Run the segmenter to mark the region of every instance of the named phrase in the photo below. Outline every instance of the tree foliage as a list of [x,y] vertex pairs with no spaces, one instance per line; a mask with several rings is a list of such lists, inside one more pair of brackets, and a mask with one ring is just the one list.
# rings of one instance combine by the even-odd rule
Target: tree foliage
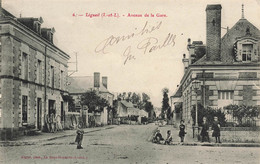
[[169,103],[169,99],[168,94],[169,90],[168,88],[164,88],[163,90],[162,88],[163,97],[162,104],[162,108],[161,115],[163,119],[165,118],[165,114],[166,114],[168,119],[170,119],[171,115],[171,111],[170,113],[171,109]]
[[109,104],[107,100],[99,96],[96,92],[97,91],[91,90],[93,91],[88,91],[84,93],[81,97],[81,104],[83,105],[87,105],[90,113],[91,112],[93,111],[96,112],[100,112],[104,107],[108,107],[109,105]]
[[233,117],[236,117],[238,121],[239,125],[242,125],[242,119],[245,118],[251,118],[258,117],[260,112],[260,106],[254,106],[238,105],[231,105],[233,104],[229,105],[223,108],[227,110],[227,113],[233,115]]
[[[219,121],[221,125],[221,126],[225,126],[226,124],[225,113],[219,109],[215,109],[210,107],[204,108],[199,102],[198,107],[198,124],[201,125],[202,123],[203,116],[204,117],[206,117],[209,124],[212,125],[212,124],[214,120],[214,116],[217,116]],[[191,115],[193,120],[194,125],[195,124],[196,114],[196,106],[194,105],[191,111]]]

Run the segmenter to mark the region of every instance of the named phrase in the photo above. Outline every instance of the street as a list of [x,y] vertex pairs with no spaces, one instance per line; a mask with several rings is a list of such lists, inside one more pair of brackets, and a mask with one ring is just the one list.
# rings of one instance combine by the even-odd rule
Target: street
[[[84,134],[83,145],[84,149],[76,149],[76,145],[74,142],[75,136],[60,138],[55,140],[45,141],[35,145],[0,147],[0,162],[3,163],[112,163],[155,163],[153,164],[162,163],[243,163],[249,163],[251,164],[260,162],[260,148],[244,147],[209,147],[205,146],[161,145],[151,143],[149,139],[157,126],[153,124],[147,125],[122,125],[112,128],[104,130],[87,133]],[[173,136],[175,141],[179,139],[177,136]]]

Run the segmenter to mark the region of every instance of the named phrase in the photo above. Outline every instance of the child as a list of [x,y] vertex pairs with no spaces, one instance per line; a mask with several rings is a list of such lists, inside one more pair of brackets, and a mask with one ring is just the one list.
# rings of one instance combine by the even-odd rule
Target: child
[[207,122],[207,118],[205,117],[203,117],[203,120],[201,134],[200,134],[202,137],[202,142],[206,141],[205,140],[205,137],[209,143],[210,141],[208,131],[209,130],[209,126]]
[[212,127],[213,131],[212,136],[215,137],[216,141],[216,143],[221,143],[220,138],[220,124],[218,120],[218,116],[217,118],[215,115]]
[[81,128],[81,125],[78,125],[78,128],[76,132],[77,136],[76,137],[75,142],[77,142],[77,149],[83,149],[82,144],[83,136],[84,132]]
[[180,126],[179,127],[180,129],[179,134],[180,139],[181,137],[181,142],[184,142],[184,138],[186,133],[185,130],[184,120],[181,120],[180,122]]
[[171,131],[169,129],[167,132],[167,136],[164,144],[166,145],[167,143],[169,145],[172,140]]
[[161,143],[159,142],[164,140],[160,132],[160,130],[157,130],[153,139],[153,142],[157,143]]

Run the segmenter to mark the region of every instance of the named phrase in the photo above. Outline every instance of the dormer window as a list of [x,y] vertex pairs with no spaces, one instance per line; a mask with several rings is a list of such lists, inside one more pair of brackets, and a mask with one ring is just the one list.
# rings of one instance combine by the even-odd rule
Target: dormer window
[[53,44],[53,33],[51,32],[49,32],[49,39]]
[[242,47],[242,61],[251,61],[251,57],[253,52],[253,44],[243,44]]
[[234,45],[234,54],[236,58],[236,61],[245,62],[258,61],[258,53],[259,55],[258,49],[258,45],[257,47],[258,40],[252,37],[248,36],[245,37],[239,38],[238,38],[236,43]]
[[41,31],[42,37],[43,37],[52,43],[53,43],[53,35],[55,31],[55,29],[53,28],[42,28]]
[[41,26],[40,22],[36,21],[34,23],[34,27],[35,33],[36,31],[39,35],[41,32]]

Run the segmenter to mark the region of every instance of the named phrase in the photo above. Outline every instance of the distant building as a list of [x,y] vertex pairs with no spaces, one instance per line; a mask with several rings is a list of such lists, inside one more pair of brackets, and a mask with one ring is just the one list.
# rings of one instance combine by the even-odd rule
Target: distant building
[[120,100],[122,101],[118,101],[117,108],[117,112],[118,116],[117,117],[121,119],[119,120],[123,123],[129,123],[130,125],[130,121],[139,122],[137,123],[142,123],[142,118],[148,118],[148,113],[145,111],[138,108],[134,107],[134,103],[133,105],[132,102],[129,102],[125,100]]
[[189,38],[188,45],[189,57],[183,56],[183,62],[185,71],[178,88],[175,94],[171,97],[174,108],[179,108],[181,105],[181,112],[182,118],[186,120],[186,122],[192,123],[191,116],[191,110],[195,104],[196,96],[192,83],[195,79],[200,82],[200,86],[197,98],[198,102],[202,104],[205,107],[221,108],[230,104],[243,104],[248,106],[255,105],[260,105],[260,58],[259,54],[260,44],[260,31],[244,17],[244,13],[242,10],[242,18],[230,29],[227,28],[226,34],[221,38],[221,5],[208,5],[206,9],[206,45],[199,41],[191,42]]
[[30,129],[41,130],[45,127],[47,118],[49,118],[52,113],[57,121],[62,124],[64,120],[64,113],[67,109],[66,104],[61,96],[67,93],[67,89],[66,85],[67,81],[67,63],[70,56],[54,45],[53,40],[54,28],[42,28],[43,18],[17,18],[4,9],[0,7],[1,11],[0,16],[0,87],[0,97],[1,101],[0,108],[0,131],[1,139],[11,139],[19,135],[23,134],[24,131]]
[[[75,107],[77,112],[81,111],[82,107],[81,102],[81,95],[86,92],[91,90],[95,90],[97,91],[99,96],[105,99],[110,103],[108,104],[112,107],[113,106],[113,102],[114,96],[108,89],[108,78],[106,77],[102,77],[102,80],[100,84],[100,73],[96,72],[95,71],[94,76],[75,76],[69,77],[69,82],[68,89],[70,94],[73,98],[75,102]],[[96,123],[99,124],[107,125],[108,123],[108,113],[107,108],[104,108],[102,112],[93,114],[88,113],[90,117],[91,115],[95,116]]]

